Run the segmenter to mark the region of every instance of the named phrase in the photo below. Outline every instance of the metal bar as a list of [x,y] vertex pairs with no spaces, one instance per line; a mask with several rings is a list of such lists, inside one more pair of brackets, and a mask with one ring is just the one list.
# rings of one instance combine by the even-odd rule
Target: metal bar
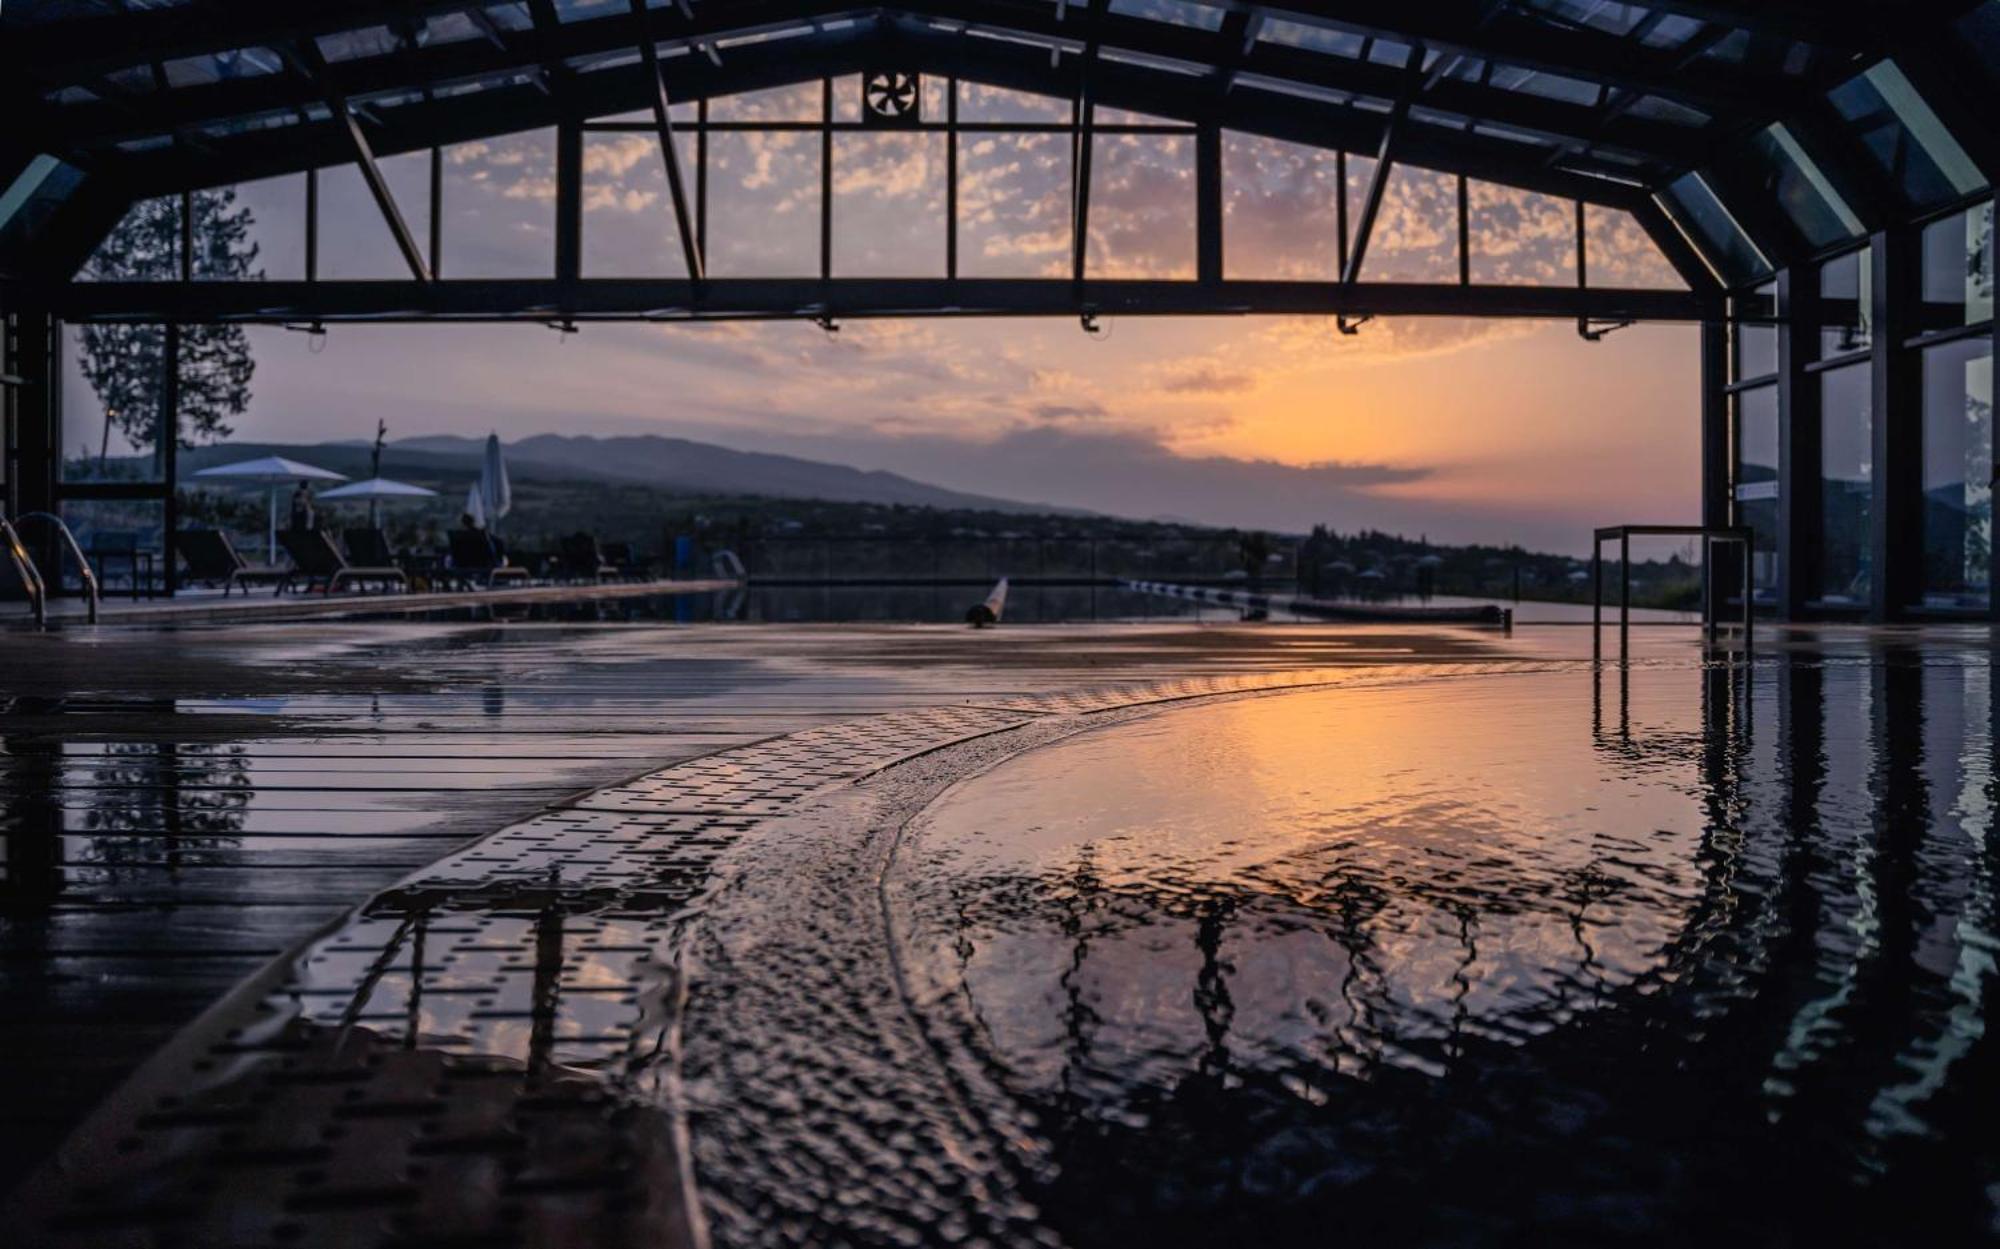
[[1460,286],[1471,285],[1471,260],[1469,218],[1469,197],[1468,180],[1464,174],[1458,174],[1456,182],[1458,270]]
[[[569,302],[583,319],[682,319],[696,315],[810,319],[827,311],[846,316],[1067,315],[1075,312],[1079,286],[1067,277],[1043,279],[837,278],[827,282],[814,275],[795,278],[688,279],[469,279],[424,283],[406,280],[333,282],[76,283],[52,292],[62,315],[74,321],[280,324],[343,321],[542,321]],[[1192,281],[1090,280],[1081,289],[1093,306],[1107,313],[1131,315],[1295,315],[1469,316],[1698,322],[1719,315],[1718,308],[1685,291],[1424,283],[1226,280],[1208,285]]]
[[1197,129],[1195,155],[1196,177],[1197,281],[1207,284],[1218,283],[1224,279],[1226,241],[1224,233],[1223,180],[1221,166],[1221,130],[1211,122]]
[[708,249],[709,201],[708,189],[709,145],[709,100],[705,97],[697,101],[696,169],[697,217],[696,221],[698,250],[705,260]]
[[1591,565],[1592,583],[1592,595],[1593,657],[1601,656],[1602,601],[1603,595],[1602,534],[1594,536]]
[[1340,149],[1336,154],[1336,171],[1338,190],[1336,199],[1337,257],[1336,270],[1342,274],[1346,271],[1349,246],[1348,200],[1347,189],[1347,153]]
[[822,79],[822,115],[819,128],[821,161],[819,193],[820,198],[819,247],[819,271],[822,279],[830,279],[832,274],[833,218],[833,138],[830,123],[834,105],[832,79]]
[[421,283],[431,281],[429,269],[384,177],[358,121],[342,100],[337,106],[337,115],[343,120],[352,145],[355,161],[414,278]]
[[443,171],[442,148],[434,146],[430,149],[429,172],[429,191],[430,203],[428,249],[430,271],[433,277],[441,276],[442,226],[443,211],[442,192]]
[[1420,45],[1411,49],[1405,71],[1405,88],[1398,96],[1383,127],[1373,170],[1353,241],[1342,272],[1342,284],[1351,286],[1358,281],[1394,159],[1399,130],[1408,114],[1412,99],[1420,82],[1424,51]]
[[946,176],[946,224],[947,242],[946,277],[955,281],[959,271],[958,247],[959,241],[959,128],[958,107],[959,87],[957,77],[948,77],[947,82],[946,143],[947,147]]
[[[183,327],[174,323],[163,326],[162,381],[157,430],[160,448],[163,489],[163,588],[170,598],[176,591],[178,584],[177,555],[177,533],[179,521],[179,502],[177,486],[182,371],[181,367]],[[138,571],[135,560],[133,571],[135,596],[137,589]]]
[[1620,534],[1620,656],[1622,661],[1627,655],[1629,646],[1631,561],[1630,554],[1630,534],[1628,530]]
[[311,169],[306,172],[305,275],[307,282],[317,281],[318,273],[319,210],[318,169]]
[[638,32],[639,49],[652,89],[649,96],[658,133],[687,272],[698,283],[705,277],[702,251],[695,232],[695,224],[690,213],[674,136],[670,99],[657,47],[650,33],[649,13],[644,0],[630,0],[632,18]]
[[576,283],[581,277],[582,223],[583,133],[574,118],[565,118],[558,128],[556,158],[556,213],[555,274],[558,282],[567,286]]

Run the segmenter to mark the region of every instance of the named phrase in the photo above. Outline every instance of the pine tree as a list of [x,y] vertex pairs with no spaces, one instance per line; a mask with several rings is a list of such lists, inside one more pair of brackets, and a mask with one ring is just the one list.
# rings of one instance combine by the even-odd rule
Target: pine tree
[[[165,332],[158,325],[92,324],[82,326],[80,369],[106,410],[109,420],[134,446],[152,446],[157,460],[165,441],[158,436],[163,394]],[[244,329],[234,325],[187,325],[181,335],[178,437],[185,448],[232,434],[230,420],[248,410],[255,365]],[[133,282],[179,280],[182,199],[171,195],[137,203],[87,264],[83,275],[87,280]],[[193,194],[192,273],[198,280],[245,281],[262,279],[258,244],[249,237],[253,219],[250,208],[237,205],[234,189],[225,188]]]

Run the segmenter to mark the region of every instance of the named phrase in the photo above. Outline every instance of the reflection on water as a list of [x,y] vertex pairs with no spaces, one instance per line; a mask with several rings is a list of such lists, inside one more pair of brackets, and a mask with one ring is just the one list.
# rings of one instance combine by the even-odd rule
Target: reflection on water
[[1696,1227],[1729,1243],[1909,1243],[1916,1232],[1957,1241],[2000,1233],[2000,1054],[1985,1028],[1995,992],[1992,675],[1984,654],[1785,660],[1757,668],[1632,670],[1600,690],[1589,676],[1439,680],[1398,690],[1309,692],[1178,711],[1035,751],[951,792],[930,814],[914,853],[913,943],[921,978],[949,988],[932,1029],[991,1075],[995,1118],[1026,1110],[1048,1162],[1030,1185],[1053,1226],[1075,1245],[1214,1244],[1253,1234],[1302,1243],[1661,1243]]

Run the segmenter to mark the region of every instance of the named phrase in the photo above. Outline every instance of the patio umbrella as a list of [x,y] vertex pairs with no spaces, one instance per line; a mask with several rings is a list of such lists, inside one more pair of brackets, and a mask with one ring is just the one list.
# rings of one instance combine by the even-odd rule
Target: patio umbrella
[[480,526],[491,529],[497,528],[497,522],[511,510],[511,488],[500,442],[496,434],[490,434],[485,446],[481,473],[475,487],[481,506],[476,510],[468,506]]
[[353,483],[326,491],[319,497],[324,500],[335,501],[364,500],[369,502],[371,523],[379,523],[379,504],[385,500],[437,497],[437,491],[412,484],[380,477]]
[[265,484],[270,486],[268,542],[268,561],[275,564],[277,548],[277,517],[279,505],[278,490],[283,483],[293,481],[347,481],[345,475],[279,456],[269,456],[200,470],[193,474],[197,477],[232,480],[248,484]]

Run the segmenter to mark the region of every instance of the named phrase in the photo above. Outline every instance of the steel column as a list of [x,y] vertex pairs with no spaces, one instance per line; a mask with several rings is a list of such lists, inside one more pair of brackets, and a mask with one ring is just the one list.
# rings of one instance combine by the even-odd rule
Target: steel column
[[[1731,493],[1732,461],[1729,420],[1728,371],[1728,324],[1722,320],[1708,320],[1700,326],[1699,400],[1700,423],[1700,515],[1703,528],[1714,529],[1735,523]],[[1705,610],[1710,620],[1719,619],[1721,604],[1712,600],[1723,580],[1708,568]],[[1731,552],[1730,558],[1742,557],[1749,564],[1751,551]]]
[[1897,620],[1917,600],[1921,591],[1922,549],[1922,374],[1919,353],[1903,345],[1918,329],[1920,239],[1916,229],[1895,229],[1874,234],[1871,244],[1873,318],[1872,335],[1871,445],[1873,466],[1870,618],[1877,621]]
[[1819,331],[1817,267],[1803,264],[1781,270],[1777,276],[1779,440],[1779,487],[1777,598],[1781,618],[1797,619],[1804,615],[1807,601],[1819,596],[1822,551],[1821,412],[1819,377],[1805,370],[1816,359]]

